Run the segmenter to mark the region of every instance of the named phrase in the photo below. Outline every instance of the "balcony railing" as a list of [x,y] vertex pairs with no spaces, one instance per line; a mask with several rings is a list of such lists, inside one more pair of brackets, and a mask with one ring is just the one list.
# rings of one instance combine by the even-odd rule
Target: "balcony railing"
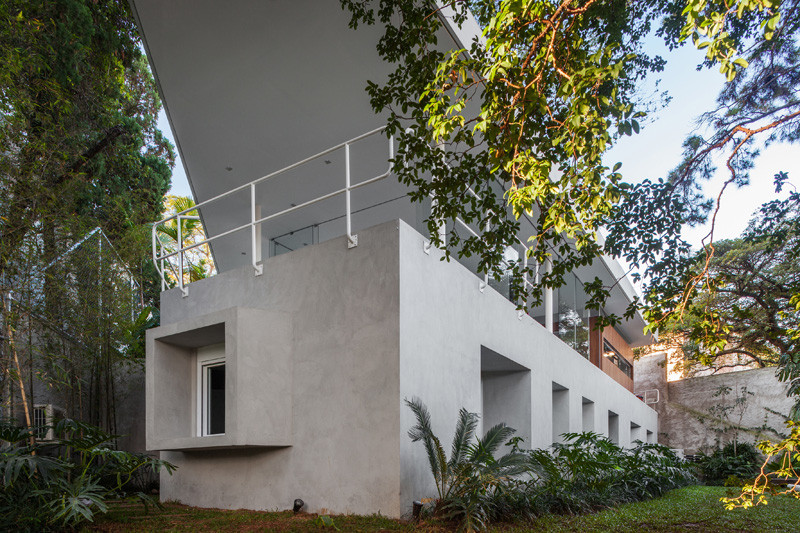
[[[352,233],[351,191],[368,186],[389,177],[391,170],[390,165],[385,172],[355,184],[351,183],[351,146],[370,137],[382,134],[386,127],[381,127],[358,136],[276,171],[197,204],[154,223],[152,229],[152,245],[153,259],[160,276],[163,290],[168,289],[167,270],[173,257],[177,263],[177,285],[184,297],[188,295],[185,277],[186,253],[238,232],[250,231],[251,262],[256,275],[263,274],[263,266],[261,262],[260,231],[261,224],[329,199],[343,195],[345,199],[346,231],[348,247],[357,247],[357,236]],[[260,216],[256,202],[256,186],[262,183],[339,151],[344,151],[345,168],[343,178],[345,187],[263,217]],[[246,190],[250,192],[250,218],[248,222],[186,245],[182,231],[182,220],[197,219],[197,216],[189,213],[199,213],[201,208]],[[177,223],[177,243],[175,249],[168,249],[158,237],[159,228],[173,220]],[[388,138],[388,161],[394,157],[394,138]]]
[[[163,291],[171,285],[166,272],[171,271],[183,296],[188,296],[186,263],[186,254],[236,233],[250,231],[250,256],[255,275],[260,275],[264,272],[261,260],[261,225],[265,223],[340,195],[345,197],[344,215],[346,222],[345,229],[348,247],[355,247],[358,243],[357,235],[353,234],[351,198],[351,191],[371,185],[387,178],[391,173],[391,164],[384,172],[353,184],[351,177],[351,147],[361,141],[384,133],[386,127],[381,127],[358,136],[316,154],[171,215],[153,224],[152,234],[153,259],[161,279]],[[343,187],[333,191],[265,216],[260,216],[260,210],[256,202],[256,186],[310,163],[330,156],[335,152],[343,152],[344,160]],[[183,220],[197,220],[202,209],[222,200],[249,191],[249,218],[247,222],[206,237],[186,242],[187,236],[183,234]],[[517,261],[505,261],[509,271],[518,260],[526,273],[522,284],[526,292],[540,283],[541,266],[537,262],[533,269],[535,279],[529,279],[527,273],[528,267],[527,244],[517,237],[521,252]],[[554,306],[553,289],[544,289],[544,308],[542,324],[550,331],[554,331]],[[168,246],[158,238],[159,228],[172,221],[176,222],[177,238],[175,244]],[[474,228],[457,217],[455,223],[477,238],[482,238],[480,234],[483,228]],[[491,281],[488,273],[483,273],[478,287],[482,293]],[[388,138],[387,162],[394,158],[394,138]],[[445,223],[441,221],[439,231],[443,241],[448,233]],[[507,291],[500,291],[514,303],[520,303]],[[431,245],[428,241],[424,250],[429,253]],[[467,189],[469,194],[479,197],[472,189]],[[542,266],[548,271],[552,266],[548,263]],[[519,318],[524,317],[524,312],[519,310]],[[470,269],[481,276],[475,269]]]

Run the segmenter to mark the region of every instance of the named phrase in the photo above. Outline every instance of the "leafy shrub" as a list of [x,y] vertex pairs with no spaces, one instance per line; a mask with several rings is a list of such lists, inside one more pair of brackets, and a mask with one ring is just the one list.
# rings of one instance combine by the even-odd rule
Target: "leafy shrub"
[[[439,496],[429,512],[441,518],[458,521],[463,531],[485,530],[490,522],[527,520],[544,513],[580,513],[658,496],[670,490],[696,481],[689,467],[669,449],[661,445],[641,443],[632,449],[624,449],[596,433],[564,434],[565,443],[553,445],[552,449],[524,451],[519,448],[521,438],[512,436],[515,430],[501,423],[489,429],[483,438],[473,438],[479,415],[460,410],[449,460],[441,443],[431,429],[429,411],[417,398],[406,402],[416,416],[417,423],[409,432],[410,439],[424,444]],[[497,459],[494,455],[503,443],[511,446],[510,451]]]
[[525,490],[532,504],[531,515],[544,512],[573,514],[597,510],[620,504],[638,501],[662,495],[668,490],[689,484],[695,480],[689,468],[669,449],[661,445],[641,443],[630,449],[622,448],[608,439],[595,433],[570,433],[563,435],[565,442],[553,445],[551,449],[540,449],[528,451],[530,479],[526,483]]
[[701,455],[698,464],[700,475],[705,485],[723,485],[731,477],[752,480],[758,472],[761,463],[759,454],[754,445],[747,443],[729,443],[722,448],[716,450],[710,455]]
[[[106,500],[120,495],[137,473],[147,470],[158,472],[163,468],[170,474],[175,468],[172,464],[146,455],[115,450],[110,446],[115,437],[94,426],[66,419],[53,425],[54,433],[61,438],[52,443],[30,442],[28,430],[6,423],[0,423],[0,471],[4,488],[0,496],[0,530],[33,531],[62,530],[75,527],[86,521],[92,521],[95,514],[107,512]],[[146,507],[152,504],[158,506],[159,502],[150,495],[141,492],[134,494]]]
[[524,455],[514,451],[498,459],[493,456],[499,447],[516,431],[501,423],[489,429],[483,438],[474,439],[479,415],[460,409],[449,460],[440,441],[432,431],[429,410],[416,398],[406,402],[416,416],[417,423],[408,433],[413,442],[421,441],[425,447],[438,492],[434,513],[440,517],[459,521],[465,530],[485,529],[491,517],[495,497],[511,482],[514,475],[524,472]]

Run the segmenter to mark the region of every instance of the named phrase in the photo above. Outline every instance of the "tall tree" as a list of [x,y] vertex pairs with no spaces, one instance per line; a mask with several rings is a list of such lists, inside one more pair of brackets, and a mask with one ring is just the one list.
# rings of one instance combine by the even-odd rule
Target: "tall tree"
[[[6,361],[12,354],[27,358],[26,374],[31,380],[41,356],[69,363],[62,366],[72,378],[61,382],[95,397],[110,395],[109,369],[116,368],[112,357],[126,341],[120,327],[126,318],[109,315],[115,308],[109,296],[100,297],[119,281],[112,271],[113,265],[130,265],[130,272],[146,285],[156,286],[154,267],[146,263],[149,233],[143,225],[158,218],[170,180],[174,150],[155,125],[160,101],[144,56],[127,0],[58,0],[42,2],[10,0],[0,3],[0,223],[0,288],[6,295],[2,318],[4,329],[26,331],[29,342],[23,344],[20,336],[7,335],[3,348]],[[82,241],[98,225],[108,237],[105,252]],[[77,265],[73,259],[90,248],[96,250]],[[113,262],[105,259],[111,242],[115,248]],[[90,367],[90,377],[81,371]],[[37,339],[33,350],[30,339]]]
[[[800,330],[800,314],[796,313],[791,299],[800,293],[800,208],[794,201],[781,206],[785,210],[775,220],[769,220],[781,202],[771,202],[752,222],[741,238],[715,243],[715,255],[708,264],[708,276],[695,297],[690,300],[683,315],[671,315],[661,328],[662,338],[673,338],[681,348],[687,361],[719,369],[731,364],[735,366],[746,364],[762,367],[779,365],[782,358],[799,350],[793,333]],[[706,268],[706,251],[701,251],[695,256],[694,273]]]
[[169,189],[173,149],[155,125],[160,102],[141,47],[127,1],[60,0],[48,2],[7,1],[0,4],[0,129],[0,145],[4,154],[0,162],[1,218],[0,223],[0,272],[5,273],[18,247],[33,233],[72,224],[94,227],[98,221],[113,240],[127,235],[133,226],[154,220],[161,211],[164,193]]

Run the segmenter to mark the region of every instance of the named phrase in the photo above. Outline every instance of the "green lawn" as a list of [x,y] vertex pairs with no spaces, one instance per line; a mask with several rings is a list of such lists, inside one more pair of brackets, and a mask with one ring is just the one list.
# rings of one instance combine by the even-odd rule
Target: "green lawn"
[[582,532],[590,531],[622,533],[663,532],[741,532],[753,533],[770,532],[800,532],[800,500],[786,497],[774,497],[768,505],[746,510],[742,509],[726,511],[719,501],[729,489],[719,487],[693,486],[672,491],[663,497],[653,500],[625,505],[595,514],[576,517],[549,516],[538,519],[533,527],[511,529],[511,531],[559,531]]
[[[498,527],[494,530],[506,533],[520,533],[526,531],[548,531],[636,533],[647,532],[745,532],[750,533],[773,532],[800,532],[800,501],[785,497],[772,499],[769,505],[747,510],[726,511],[719,501],[728,488],[695,486],[673,491],[662,498],[623,506],[595,514],[572,517],[548,515],[526,525]],[[194,508],[168,503],[163,511],[152,511],[146,516],[141,507],[128,504],[116,504],[108,515],[100,519],[90,530],[107,532],[130,531],[269,531],[296,532],[319,531],[323,529],[315,515],[293,515],[289,512],[224,511]],[[334,523],[340,531],[359,531],[363,532],[388,531],[443,532],[451,529],[437,524],[423,524],[419,526],[377,516],[333,516]]]

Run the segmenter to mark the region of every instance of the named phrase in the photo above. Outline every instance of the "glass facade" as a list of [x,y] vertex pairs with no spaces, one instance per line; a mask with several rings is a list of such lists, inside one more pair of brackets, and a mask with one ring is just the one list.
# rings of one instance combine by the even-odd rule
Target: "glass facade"
[[563,341],[588,360],[590,347],[590,331],[589,322],[590,314],[586,307],[587,296],[584,290],[582,282],[572,274],[568,274],[565,278],[566,284],[554,291],[554,323],[556,335]]

